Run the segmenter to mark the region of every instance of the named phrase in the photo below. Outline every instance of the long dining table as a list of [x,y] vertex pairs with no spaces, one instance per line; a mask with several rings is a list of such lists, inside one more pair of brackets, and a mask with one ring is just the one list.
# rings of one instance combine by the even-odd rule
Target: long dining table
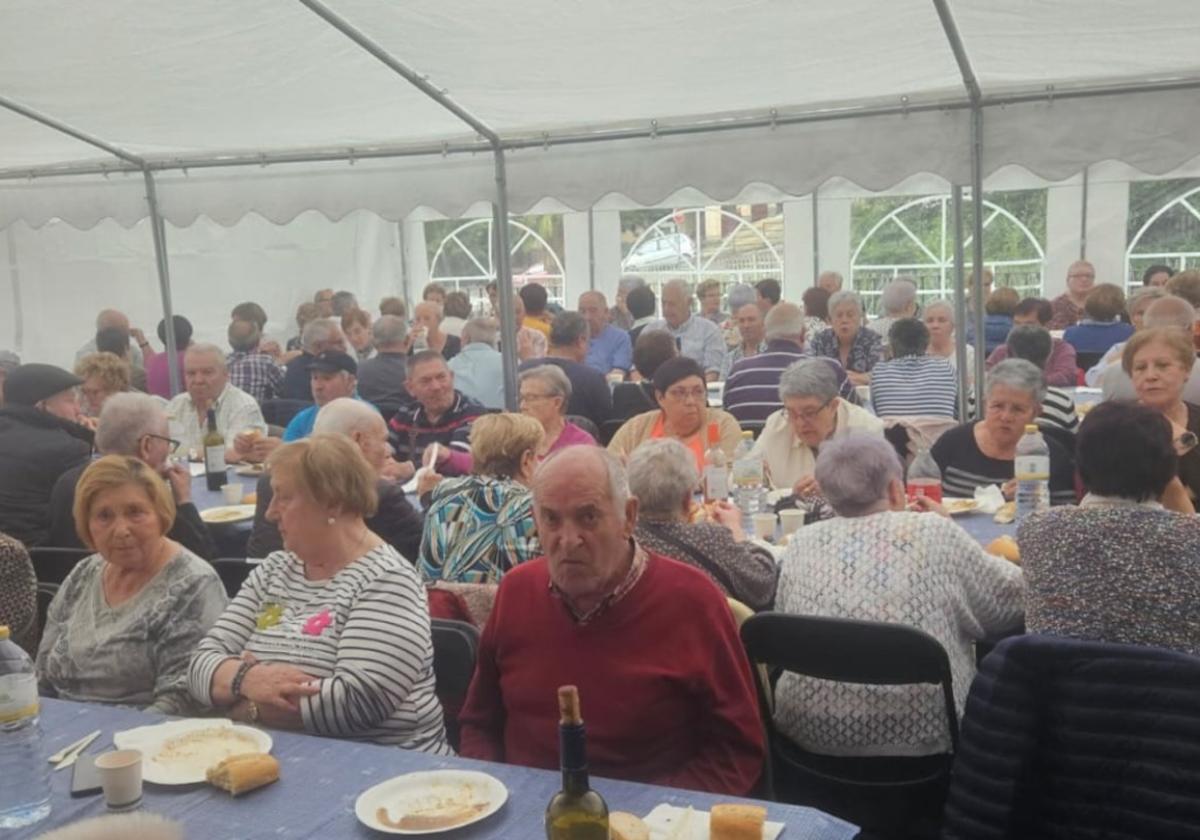
[[[459,769],[482,771],[498,779],[508,791],[508,800],[499,811],[475,825],[437,834],[449,840],[530,840],[544,836],[543,811],[552,796],[562,785],[557,772],[453,757],[438,757],[391,747],[271,730],[272,752],[281,763],[281,777],[277,782],[236,799],[206,784],[167,787],[146,783],[142,809],[183,823],[186,838],[257,840],[288,838],[365,838],[382,836],[356,820],[354,808],[357,797],[372,786],[402,774],[424,770]],[[95,730],[103,733],[86,751],[94,755],[111,749],[113,732],[166,721],[166,716],[130,709],[43,699],[41,718],[46,756]],[[591,786],[603,795],[612,810],[623,810],[644,816],[661,803],[707,811],[715,803],[753,801],[738,798],[595,777]],[[851,840],[858,828],[813,808],[762,801],[770,821],[785,822],[782,840]],[[52,772],[52,814],[40,823],[3,836],[32,839],[51,829],[107,812],[102,796],[70,797],[71,770]]]

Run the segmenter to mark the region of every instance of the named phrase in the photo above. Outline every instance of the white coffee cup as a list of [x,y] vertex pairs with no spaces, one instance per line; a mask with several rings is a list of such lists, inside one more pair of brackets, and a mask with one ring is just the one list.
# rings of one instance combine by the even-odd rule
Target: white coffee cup
[[141,803],[143,789],[142,766],[142,753],[137,750],[128,749],[112,751],[99,755],[95,760],[95,766],[98,772],[105,800],[110,810],[128,810],[136,807]]
[[775,535],[776,525],[776,515],[773,513],[756,513],[752,515],[752,519],[755,536],[761,539],[768,540],[773,539]]
[[807,512],[800,509],[791,508],[782,510],[779,513],[782,533],[789,536],[802,526],[803,526]]
[[244,494],[244,486],[240,483],[231,483],[221,486],[222,493],[225,503],[229,505],[236,505],[241,504]]

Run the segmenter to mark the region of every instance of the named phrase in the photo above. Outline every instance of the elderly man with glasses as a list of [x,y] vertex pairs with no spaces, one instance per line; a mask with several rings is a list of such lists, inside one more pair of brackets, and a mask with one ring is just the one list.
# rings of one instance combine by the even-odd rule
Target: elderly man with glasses
[[[121,455],[139,459],[156,471],[170,486],[176,505],[176,517],[167,537],[178,542],[197,555],[210,560],[217,556],[217,549],[191,498],[191,476],[187,465],[173,462],[169,457],[179,449],[179,441],[169,437],[167,416],[158,399],[145,394],[121,393],[108,398],[101,412],[95,438],[98,455]],[[89,461],[64,472],[51,491],[49,514],[49,534],[46,544],[50,546],[84,548],[76,529],[73,511],[76,486]]]

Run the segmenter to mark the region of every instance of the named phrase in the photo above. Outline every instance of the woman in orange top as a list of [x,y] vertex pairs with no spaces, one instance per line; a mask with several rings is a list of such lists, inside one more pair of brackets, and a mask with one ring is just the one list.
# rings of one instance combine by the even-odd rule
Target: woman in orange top
[[698,469],[703,471],[708,426],[716,423],[722,450],[731,458],[741,438],[741,430],[735,418],[723,410],[708,407],[705,372],[697,362],[690,358],[680,356],[663,363],[653,377],[655,396],[660,408],[634,416],[619,428],[609,444],[609,450],[625,458],[645,439],[672,438],[680,440],[695,456]]

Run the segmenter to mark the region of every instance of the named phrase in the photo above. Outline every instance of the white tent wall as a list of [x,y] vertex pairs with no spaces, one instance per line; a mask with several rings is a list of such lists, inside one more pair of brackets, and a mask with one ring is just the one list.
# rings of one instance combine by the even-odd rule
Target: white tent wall
[[[326,287],[353,291],[365,305],[374,308],[382,296],[401,293],[401,262],[396,225],[360,210],[335,223],[316,213],[304,213],[282,227],[250,214],[230,228],[202,218],[185,228],[166,225],[174,311],[189,318],[196,330],[195,339],[226,346],[225,330],[232,305],[248,299],[262,304],[269,316],[268,333],[282,339],[295,334],[294,314],[298,304],[311,299],[314,290]],[[57,221],[35,230],[21,223],[10,228],[20,279],[21,311],[7,305],[12,296],[7,247],[0,268],[0,347],[17,349],[23,359],[45,361],[71,368],[77,347],[94,334],[94,315],[104,307],[121,308],[158,348],[162,348],[153,332],[163,313],[148,221],[126,229],[109,220],[83,231]],[[23,340],[18,348],[15,331],[18,317],[23,325]]]

